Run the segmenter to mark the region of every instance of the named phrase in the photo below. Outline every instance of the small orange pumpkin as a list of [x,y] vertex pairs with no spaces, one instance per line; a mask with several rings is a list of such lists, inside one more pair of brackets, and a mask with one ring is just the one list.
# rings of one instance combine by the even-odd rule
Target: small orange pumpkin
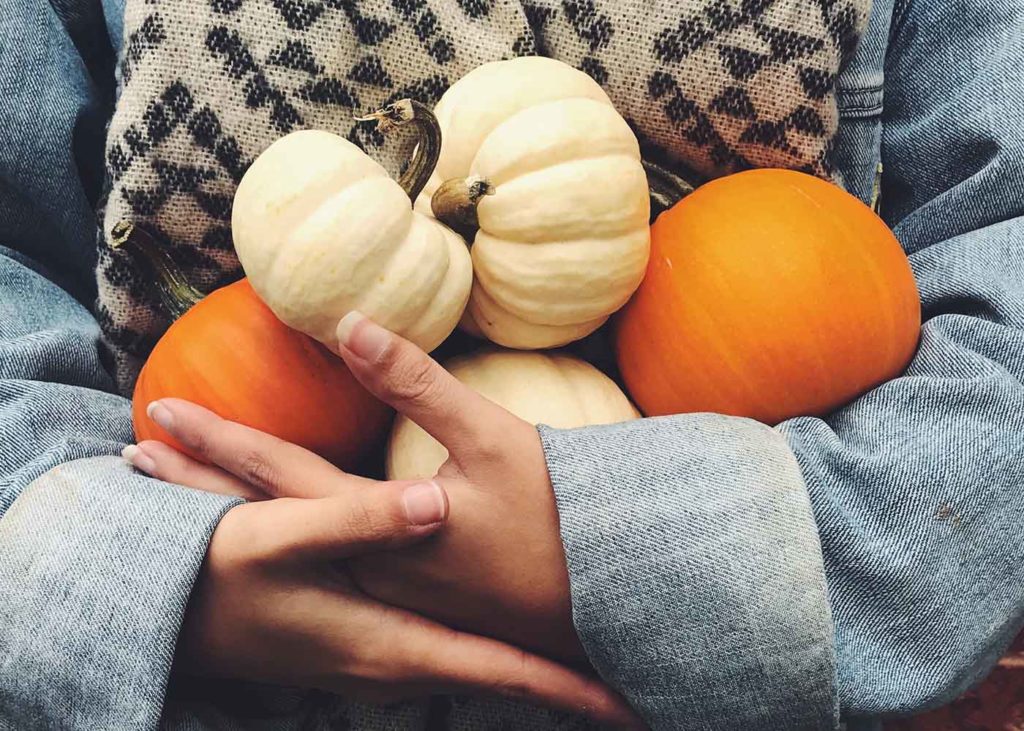
[[199,459],[146,416],[146,407],[154,400],[166,397],[182,398],[204,406],[224,418],[250,426],[306,448],[344,468],[352,468],[371,447],[381,442],[390,420],[390,410],[361,387],[342,360],[318,342],[285,326],[257,296],[246,278],[203,296],[187,285],[166,256],[141,229],[127,227],[115,234],[115,241],[135,239],[136,247],[150,258],[159,275],[163,302],[178,317],[158,342],[141,371],[134,390],[132,413],[137,440],[157,439]]
[[914,354],[920,331],[920,303],[911,267],[894,234],[869,207],[831,183],[795,171],[764,169],[735,174],[703,185],[659,217],[652,228],[652,249],[645,280],[618,318],[615,341],[617,359],[624,381],[636,403],[647,416],[695,412],[712,412],[753,418],[772,425],[797,415],[825,415],[901,372]]

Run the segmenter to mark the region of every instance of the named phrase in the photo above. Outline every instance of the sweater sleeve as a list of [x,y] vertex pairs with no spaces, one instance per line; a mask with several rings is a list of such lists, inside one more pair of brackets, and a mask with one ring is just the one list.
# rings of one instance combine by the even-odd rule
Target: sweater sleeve
[[[128,402],[114,393],[99,356],[99,329],[93,317],[74,298],[88,299],[94,229],[91,207],[99,193],[96,166],[102,166],[102,93],[74,43],[88,44],[81,33],[103,26],[77,15],[60,18],[48,3],[7,3],[0,15],[0,38],[22,40],[0,46],[0,282],[0,642],[0,727],[15,729],[154,729],[158,725],[177,635],[192,585],[218,520],[237,501],[152,481],[134,473],[116,455],[132,435]],[[73,42],[63,21],[79,23]]]
[[116,455],[131,436],[128,401],[105,390],[109,382],[99,363],[96,323],[69,295],[0,247],[0,556],[0,719],[17,729],[156,729],[178,632],[191,589],[215,525],[236,500],[160,483],[135,474]]
[[1014,0],[958,0],[944,3],[908,2],[893,36],[885,72],[887,81],[882,140],[887,179],[883,193],[887,217],[911,258],[922,299],[924,323],[918,352],[904,376],[879,388],[827,420],[797,419],[780,428],[800,461],[820,530],[836,626],[838,687],[844,711],[852,717],[912,713],[950,700],[986,674],[1024,623],[1024,196],[1024,6]]
[[836,722],[832,627],[819,542],[808,496],[793,454],[780,434],[753,421],[706,414],[641,420],[608,426],[563,431],[540,427],[557,502],[570,577],[574,623],[589,658],[604,679],[623,693],[654,729],[832,729]]
[[948,701],[984,675],[1024,622],[1024,215],[1024,44],[1024,10],[1016,0],[960,0],[942,3],[910,2],[894,35],[888,61],[883,140],[886,214],[913,262],[925,317],[919,349],[907,371],[826,419],[798,418],[770,431],[740,419],[697,414],[566,432],[541,429],[562,521],[577,630],[598,671],[638,707],[655,729],[798,729],[831,727],[835,705],[849,720],[913,712]]

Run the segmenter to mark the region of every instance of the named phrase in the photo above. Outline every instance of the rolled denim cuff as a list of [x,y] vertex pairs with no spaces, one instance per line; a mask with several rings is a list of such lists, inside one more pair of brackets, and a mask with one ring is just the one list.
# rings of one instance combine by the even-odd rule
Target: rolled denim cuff
[[570,575],[574,622],[582,644],[598,673],[630,701],[654,729],[789,731],[835,729],[838,725],[833,632],[818,534],[798,464],[783,438],[776,431],[750,420],[699,413],[572,430],[539,429],[560,514],[562,536]]
[[224,513],[240,500],[160,483],[136,474],[117,457],[97,457],[70,462],[49,470],[27,486],[0,520],[0,727],[23,729],[155,729],[158,725],[176,644],[186,605],[212,533]]

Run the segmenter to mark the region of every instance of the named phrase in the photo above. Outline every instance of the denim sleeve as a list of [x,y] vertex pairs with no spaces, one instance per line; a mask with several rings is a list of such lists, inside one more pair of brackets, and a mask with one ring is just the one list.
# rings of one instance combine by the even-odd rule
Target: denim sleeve
[[97,131],[102,132],[100,91],[61,18],[44,2],[7,2],[0,16],[0,230],[0,626],[0,729],[156,729],[179,627],[190,591],[215,525],[234,500],[155,482],[133,473],[115,454],[132,438],[128,402],[115,394],[99,357],[99,328],[91,315],[71,294],[87,299],[94,225],[91,208],[99,183],[87,172],[96,159]]
[[914,712],[952,699],[987,672],[1024,623],[1024,195],[1024,6],[1017,0],[950,0],[942,3],[910,1],[896,21],[887,61],[882,149],[887,179],[883,193],[887,218],[910,256],[922,298],[924,323],[918,352],[904,376],[882,386],[826,421],[799,418],[781,427],[801,465],[820,530],[835,621],[839,694],[846,713],[861,716]]
[[557,501],[570,577],[574,623],[591,662],[604,679],[623,693],[654,729],[826,730],[836,725],[832,628],[819,543],[808,497],[794,455],[777,432],[753,421],[709,414],[638,420],[615,425],[563,431],[539,428]]
[[107,391],[109,381],[98,360],[98,329],[92,317],[60,289],[11,252],[0,248],[0,557],[0,727],[22,729],[155,729],[184,609],[211,534],[223,513],[238,501],[160,483],[133,473],[116,454],[131,437],[128,401]]
[[889,54],[883,139],[886,215],[910,256],[920,289],[925,320],[919,350],[905,374],[825,419],[798,418],[771,431],[728,416],[688,415],[565,432],[541,428],[562,522],[577,630],[597,669],[641,710],[654,728],[729,729],[827,728],[835,701],[845,718],[856,720],[917,711],[953,698],[987,671],[1024,622],[1024,188],[1024,11],[1018,0],[910,1],[898,18]]

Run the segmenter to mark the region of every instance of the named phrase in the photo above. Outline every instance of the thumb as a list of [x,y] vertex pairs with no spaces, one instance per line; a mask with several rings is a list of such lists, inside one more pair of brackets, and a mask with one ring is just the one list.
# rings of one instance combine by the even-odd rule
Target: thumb
[[380,550],[396,548],[416,542],[440,530],[447,521],[449,509],[447,493],[435,480],[421,482],[395,481],[360,487],[330,497],[317,499],[283,499],[266,504],[279,506],[274,518],[278,543],[274,548],[276,553],[303,557],[324,557],[342,559]]
[[459,381],[417,346],[373,322],[360,313],[354,311],[347,314],[338,324],[339,352],[353,374],[366,389],[420,426],[455,455],[483,444],[500,444],[504,442],[509,428],[518,425],[519,420],[507,411]]

